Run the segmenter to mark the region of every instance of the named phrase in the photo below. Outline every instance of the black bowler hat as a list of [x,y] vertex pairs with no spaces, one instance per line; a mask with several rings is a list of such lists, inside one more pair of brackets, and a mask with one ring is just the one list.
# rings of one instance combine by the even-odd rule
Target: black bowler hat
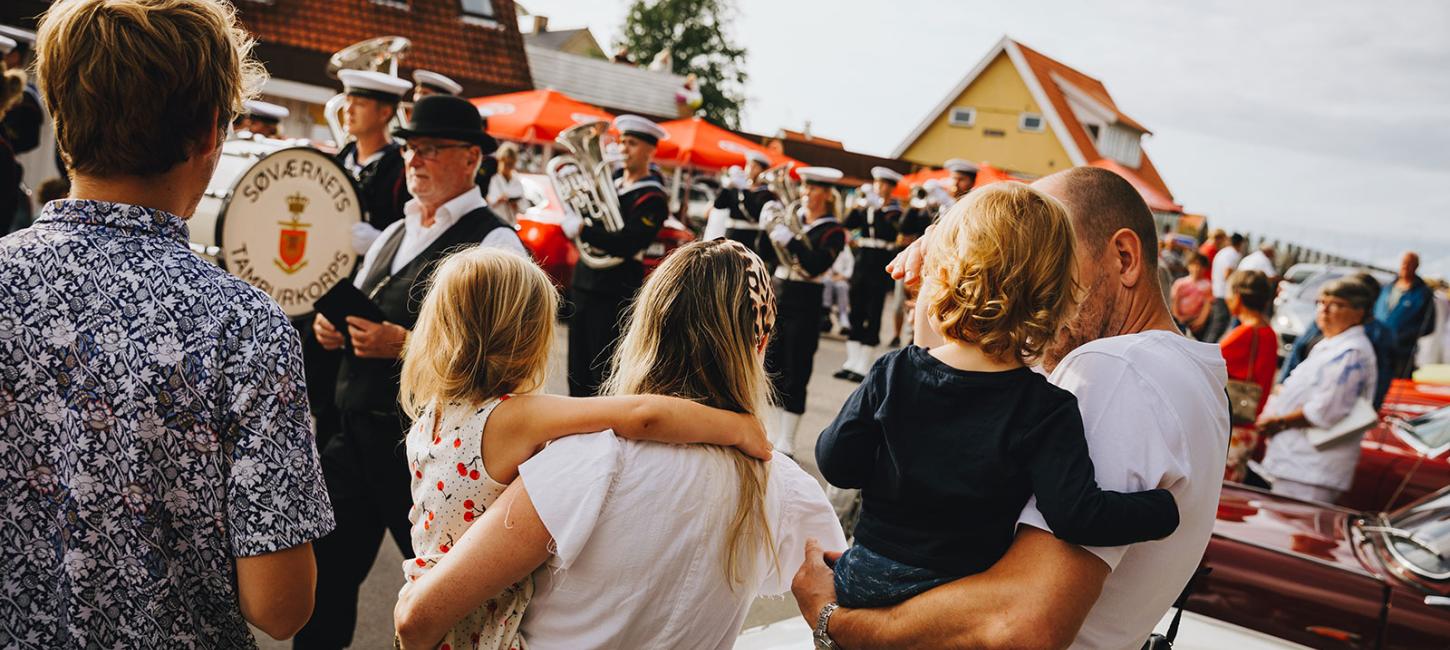
[[480,146],[486,155],[497,149],[497,141],[484,131],[484,122],[477,109],[467,100],[452,95],[430,95],[419,100],[414,104],[409,125],[393,129],[392,135],[404,139],[419,137],[431,137],[461,141]]

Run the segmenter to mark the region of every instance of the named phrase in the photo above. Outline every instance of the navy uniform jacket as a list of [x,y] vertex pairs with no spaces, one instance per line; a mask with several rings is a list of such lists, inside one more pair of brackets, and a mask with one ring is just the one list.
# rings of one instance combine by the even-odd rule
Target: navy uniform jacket
[[751,248],[768,264],[774,264],[774,250],[767,238],[767,234],[760,230],[760,218],[763,207],[771,201],[778,200],[777,196],[764,183],[743,190],[734,188],[722,189],[716,197],[713,208],[729,210],[729,220],[740,221],[756,224],[754,229],[739,228],[727,225],[726,237],[744,244]]
[[[782,266],[777,272],[776,283],[778,311],[804,311],[813,313],[821,309],[821,296],[824,286],[814,279],[828,270],[846,246],[847,238],[846,231],[834,217],[824,217],[810,224],[803,235],[791,240],[786,247],[796,259],[799,266],[809,275],[810,279],[799,279],[790,267]],[[782,279],[781,273],[789,273],[793,279]]]
[[889,200],[880,208],[874,210],[867,208],[855,208],[847,215],[844,225],[846,229],[858,231],[858,237],[868,239],[876,239],[894,244],[902,218],[903,212],[900,203],[894,198]]
[[[383,156],[364,167],[357,181],[359,197],[366,212],[365,221],[380,231],[403,217],[403,205],[412,198],[406,186],[404,164],[401,147],[395,143],[389,143],[383,150]],[[346,159],[356,151],[356,142],[349,142],[335,156],[336,161],[347,168]]]
[[627,296],[632,294],[643,284],[644,272],[641,255],[655,239],[668,215],[668,201],[662,176],[653,170],[646,177],[627,186],[622,186],[623,180],[622,170],[614,173],[624,227],[619,232],[609,232],[600,224],[586,222],[580,233],[580,239],[612,256],[625,258],[618,265],[605,269],[591,268],[581,260],[575,267],[572,286],[581,290]]
[[851,280],[853,286],[865,283],[888,288],[893,282],[884,269],[896,255],[896,242],[903,216],[901,205],[894,197],[878,209],[860,208],[852,210],[847,217],[844,227],[857,231],[857,244],[854,254],[855,264]]

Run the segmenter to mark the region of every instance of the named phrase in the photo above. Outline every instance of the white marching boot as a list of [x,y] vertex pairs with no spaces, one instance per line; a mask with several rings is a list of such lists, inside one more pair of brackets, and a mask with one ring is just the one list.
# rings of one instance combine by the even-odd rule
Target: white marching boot
[[794,444],[801,417],[801,415],[781,410],[778,431],[780,439],[772,438],[771,443],[775,451],[785,454],[794,459]]
[[849,373],[855,372],[855,364],[862,346],[858,341],[847,341],[846,346],[846,357],[840,370],[833,374],[833,377],[840,379],[845,379],[849,378]]

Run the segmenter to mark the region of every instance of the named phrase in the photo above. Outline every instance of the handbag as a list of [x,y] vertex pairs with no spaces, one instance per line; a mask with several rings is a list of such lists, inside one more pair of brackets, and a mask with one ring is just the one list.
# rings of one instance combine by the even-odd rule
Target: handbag
[[[1226,387],[1230,403],[1231,417],[1232,424],[1241,426],[1252,424],[1256,421],[1258,409],[1263,392],[1262,386],[1251,380],[1243,380],[1229,379]],[[1248,367],[1249,371],[1248,376],[1252,378],[1255,365],[1258,344],[1257,327],[1251,331],[1251,350]]]

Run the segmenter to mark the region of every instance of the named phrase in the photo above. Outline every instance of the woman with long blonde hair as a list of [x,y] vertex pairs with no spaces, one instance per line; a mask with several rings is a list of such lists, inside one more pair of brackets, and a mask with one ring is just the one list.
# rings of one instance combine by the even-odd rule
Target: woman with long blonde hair
[[[456,619],[532,573],[536,588],[520,629],[530,648],[730,648],[754,597],[788,592],[808,537],[820,539],[828,550],[842,550],[846,544],[833,512],[817,482],[782,454],[765,463],[726,447],[663,444],[622,439],[608,431],[559,439],[519,467],[519,478],[433,568],[401,597],[394,616],[404,647],[431,647]],[[618,347],[606,391],[615,400],[630,394],[667,395],[753,416],[765,410],[770,392],[762,360],[774,321],[774,300],[765,266],[747,247],[730,239],[693,243],[674,252],[650,277],[637,299],[628,331]]]
[[[530,260],[497,248],[477,247],[449,256],[435,273],[403,355],[401,394],[404,410],[415,421],[406,438],[406,453],[411,479],[410,537],[414,556],[404,561],[403,570],[410,583],[428,574],[518,474],[519,466],[552,439],[612,427],[620,436],[676,443],[698,442],[741,446],[767,459],[770,455],[759,423],[739,409],[724,409],[662,394],[581,398],[533,394],[543,384],[557,311],[557,293],[548,276]],[[524,578],[462,616],[437,640],[452,648],[519,648],[518,625],[532,592],[533,582]]]

